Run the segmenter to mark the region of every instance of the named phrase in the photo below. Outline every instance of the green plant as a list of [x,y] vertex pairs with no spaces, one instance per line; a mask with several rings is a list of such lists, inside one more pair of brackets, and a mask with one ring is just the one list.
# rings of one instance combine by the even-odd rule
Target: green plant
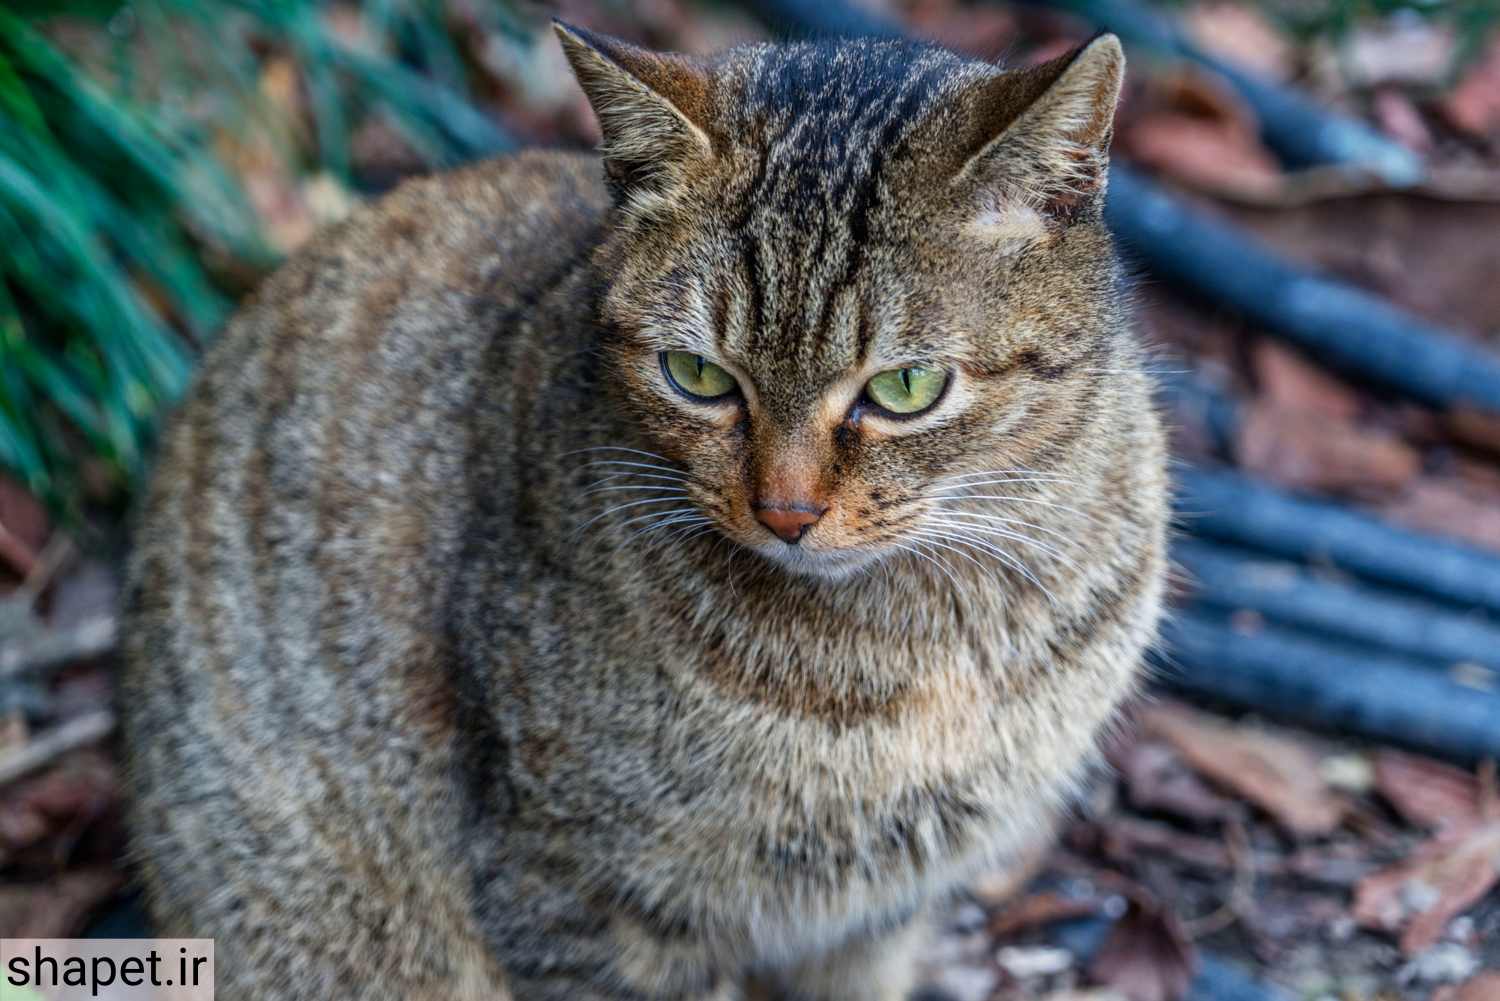
[[1260,0],[1261,4],[1295,36],[1305,39],[1338,37],[1350,33],[1359,23],[1396,16],[1418,17],[1448,26],[1458,42],[1455,63],[1461,66],[1477,55],[1486,40],[1500,24],[1500,0],[1330,0],[1315,0],[1311,2],[1280,0]]
[[[508,138],[466,95],[468,70],[439,0],[375,0],[352,10],[363,20],[362,45],[336,31],[328,3],[310,0],[141,0],[126,7],[101,0],[85,0],[69,13],[90,17],[101,38],[122,14],[178,43],[143,48],[157,61],[153,91],[134,94],[136,53],[124,51],[111,70],[63,49],[45,29],[52,4],[24,3],[0,10],[0,465],[56,507],[75,510],[83,495],[81,471],[107,490],[129,484],[142,469],[160,413],[184,390],[196,352],[220,326],[245,281],[273,266],[276,256],[234,173],[215,152],[215,136],[268,126],[295,169],[351,181],[350,124],[376,114],[394,126],[429,164],[442,164],[505,148]],[[308,123],[274,121],[256,82],[267,51],[292,58],[308,100]],[[213,121],[182,111],[182,94],[212,95]]]

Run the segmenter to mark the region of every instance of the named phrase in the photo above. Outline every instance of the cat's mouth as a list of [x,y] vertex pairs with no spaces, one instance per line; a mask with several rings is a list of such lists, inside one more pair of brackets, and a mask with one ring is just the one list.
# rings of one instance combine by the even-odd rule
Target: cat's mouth
[[843,579],[867,567],[883,555],[877,550],[847,548],[827,549],[811,548],[805,545],[791,546],[779,543],[754,544],[751,548],[764,558],[784,569],[800,575],[830,580]]

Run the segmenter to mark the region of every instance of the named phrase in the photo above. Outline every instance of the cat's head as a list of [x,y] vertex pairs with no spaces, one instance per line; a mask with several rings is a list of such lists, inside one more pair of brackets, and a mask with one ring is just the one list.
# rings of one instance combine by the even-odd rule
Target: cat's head
[[1118,40],[1106,35],[1053,62],[1009,73],[938,48],[888,39],[740,47],[709,59],[656,53],[559,24],[564,49],[601,122],[605,168],[617,205],[601,261],[608,286],[601,301],[616,391],[652,446],[687,477],[673,485],[726,536],[798,571],[836,577],[886,551],[940,544],[945,499],[988,481],[991,495],[1036,488],[1088,426],[1095,387],[1122,337],[1117,268],[1101,216],[1108,146],[1124,65]]

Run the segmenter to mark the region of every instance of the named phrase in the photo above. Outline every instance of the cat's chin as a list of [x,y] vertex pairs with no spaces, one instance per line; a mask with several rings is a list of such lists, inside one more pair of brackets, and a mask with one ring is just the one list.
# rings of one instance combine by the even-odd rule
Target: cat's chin
[[768,544],[752,547],[764,558],[781,568],[796,575],[831,581],[842,580],[866,568],[879,559],[882,554],[878,551],[847,549],[811,549],[800,546],[790,546],[778,544]]

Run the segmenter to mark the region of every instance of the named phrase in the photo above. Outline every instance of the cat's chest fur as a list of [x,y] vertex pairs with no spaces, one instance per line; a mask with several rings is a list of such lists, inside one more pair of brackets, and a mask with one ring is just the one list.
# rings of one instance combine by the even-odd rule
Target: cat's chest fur
[[[608,584],[578,587],[576,580],[556,589],[542,587],[498,612],[510,637],[488,662],[497,674],[515,665],[493,707],[499,737],[507,749],[512,808],[544,826],[589,827],[621,870],[652,873],[651,894],[662,910],[695,927],[722,929],[727,947],[765,956],[790,955],[820,937],[835,940],[863,924],[901,916],[935,886],[946,886],[1038,829],[1048,798],[1032,795],[1024,774],[1004,761],[1003,672],[1011,651],[998,607],[967,628],[941,617],[907,622],[881,586],[863,588],[862,611],[845,618],[839,606],[756,613],[754,589],[684,598],[668,583],[614,606]],[[510,834],[500,853],[529,850]]]

